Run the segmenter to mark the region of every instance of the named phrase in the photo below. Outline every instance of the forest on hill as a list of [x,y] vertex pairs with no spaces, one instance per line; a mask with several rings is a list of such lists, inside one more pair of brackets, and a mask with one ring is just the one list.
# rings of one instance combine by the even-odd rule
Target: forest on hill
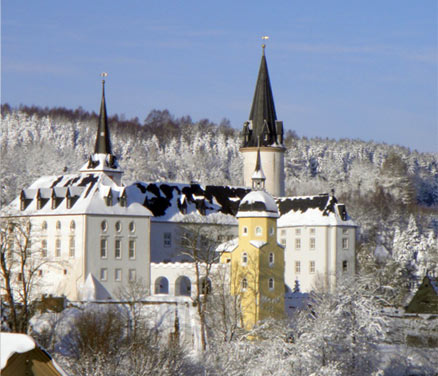
[[[306,195],[329,192],[334,188],[337,199],[345,203],[350,214],[360,227],[358,242],[358,265],[365,268],[373,261],[368,258],[377,245],[384,246],[397,262],[413,276],[419,277],[427,270],[436,269],[438,262],[437,238],[438,226],[438,153],[419,153],[402,146],[348,139],[339,140],[301,137],[289,130],[285,137],[287,150],[285,158],[286,195]],[[113,151],[117,155],[124,174],[124,182],[145,181],[199,182],[203,184],[242,185],[242,159],[239,152],[240,132],[225,119],[216,124],[206,119],[194,121],[188,116],[177,118],[167,110],[152,110],[142,122],[137,118],[129,119],[116,115],[109,118]],[[12,108],[5,103],[1,109],[1,128],[0,141],[2,162],[0,167],[1,185],[1,205],[7,204],[25,187],[41,176],[76,172],[86,161],[93,149],[97,124],[97,114],[78,109],[27,107]]]

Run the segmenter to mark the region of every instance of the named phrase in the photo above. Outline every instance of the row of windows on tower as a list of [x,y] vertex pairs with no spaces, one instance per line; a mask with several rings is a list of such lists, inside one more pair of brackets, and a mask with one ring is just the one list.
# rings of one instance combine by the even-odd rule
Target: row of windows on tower
[[[122,239],[115,239],[114,244],[114,258],[117,259],[122,259],[123,250],[122,247]],[[136,259],[136,242],[133,238],[128,241],[128,258],[132,260]],[[102,238],[100,244],[100,255],[102,259],[107,259],[108,257],[108,239]]]
[[[264,234],[263,233],[262,227],[258,226],[256,226],[254,230],[256,236],[260,236]],[[248,236],[248,227],[244,226],[242,229],[242,234],[246,236],[247,234]],[[269,235],[272,236],[275,234],[275,230],[274,227],[271,227],[269,230]]]
[[[243,252],[242,255],[242,265],[247,267],[249,259],[248,258],[248,254],[247,252]],[[275,257],[273,252],[269,253],[268,258],[269,265],[272,266],[274,265]]]
[[[117,282],[121,282],[123,279],[123,270],[120,268],[115,268],[114,271],[113,277],[113,281]],[[101,268],[100,271],[100,280],[103,281],[108,281],[109,277],[108,268]],[[136,280],[136,269],[129,269],[128,272],[128,281],[132,282]]]
[[[241,287],[242,291],[247,291],[248,289],[248,280],[245,278],[243,278],[241,282]],[[274,290],[275,286],[275,283],[274,278],[269,278],[268,281],[268,286],[269,290]]]

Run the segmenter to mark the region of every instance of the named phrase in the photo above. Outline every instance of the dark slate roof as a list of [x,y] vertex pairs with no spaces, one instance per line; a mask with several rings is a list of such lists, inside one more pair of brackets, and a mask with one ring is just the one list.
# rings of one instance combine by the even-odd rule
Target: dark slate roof
[[322,215],[327,216],[330,212],[334,213],[335,204],[337,203],[337,199],[334,197],[328,195],[330,194],[320,194],[320,195],[300,197],[293,197],[281,198],[277,199],[277,203],[281,216],[291,211],[299,211],[303,213],[310,209],[318,209],[321,211]]
[[[282,137],[283,133],[282,124],[278,124],[272,91],[269,76],[266,58],[263,52],[259,71],[252,106],[249,118],[250,122],[244,125],[243,133],[244,137],[242,147],[258,146],[258,139],[260,139],[260,146],[271,146],[274,144],[282,144]],[[281,141],[276,137],[281,135]]]
[[111,148],[110,135],[108,125],[106,106],[105,97],[105,90],[104,86],[106,81],[102,80],[102,95],[100,111],[98,123],[97,135],[95,145],[95,154],[112,154]]

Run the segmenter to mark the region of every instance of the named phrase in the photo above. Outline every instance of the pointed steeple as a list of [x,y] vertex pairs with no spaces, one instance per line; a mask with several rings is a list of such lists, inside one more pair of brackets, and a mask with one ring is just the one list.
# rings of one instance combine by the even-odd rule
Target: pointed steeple
[[282,122],[277,121],[275,106],[271,87],[267,64],[265,53],[265,45],[263,45],[263,51],[257,81],[252,106],[249,118],[249,122],[245,122],[243,134],[244,133],[243,147],[257,146],[257,141],[260,136],[262,146],[271,146],[276,145],[281,146],[283,142],[283,131]]
[[265,188],[265,182],[266,178],[263,172],[261,165],[260,148],[260,143],[258,146],[256,164],[254,172],[252,176],[252,188],[255,190],[264,190]]
[[95,149],[94,154],[112,154],[111,147],[110,137],[108,124],[106,107],[105,96],[105,81],[103,78],[102,83],[102,95],[100,111],[98,124],[97,135],[95,145]]

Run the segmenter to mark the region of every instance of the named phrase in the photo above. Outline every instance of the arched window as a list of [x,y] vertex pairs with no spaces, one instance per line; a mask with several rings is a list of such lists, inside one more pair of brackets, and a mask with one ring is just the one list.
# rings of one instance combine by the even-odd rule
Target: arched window
[[274,264],[274,253],[271,252],[269,255],[269,264],[272,265]]
[[274,227],[270,227],[269,234],[271,236],[273,236],[275,233]]
[[190,296],[191,294],[191,283],[190,279],[186,276],[182,276],[178,277],[175,283],[175,295],[180,296]]
[[135,224],[134,222],[130,222],[129,225],[129,231],[132,233],[136,232],[135,231]]
[[166,277],[160,277],[156,279],[155,284],[155,294],[169,294],[169,283]]
[[71,232],[74,232],[76,228],[75,222],[73,219],[70,223],[70,228]]
[[259,226],[258,225],[255,229],[255,234],[258,236],[262,235],[262,228]]
[[61,221],[58,220],[56,223],[56,230],[60,231],[61,229]]
[[41,226],[42,230],[43,231],[47,231],[48,226],[46,221],[43,221]]
[[121,232],[122,228],[122,225],[120,221],[117,221],[115,225],[115,228],[117,232]]
[[274,288],[274,279],[272,278],[270,278],[268,282],[268,286],[270,290],[273,290]]
[[243,278],[241,284],[242,291],[246,291],[248,286],[248,283],[246,278]]
[[245,252],[243,252],[242,255],[242,263],[243,265],[247,265],[248,261],[248,254]]
[[243,231],[243,235],[247,235],[248,233],[248,227],[246,226],[244,226],[242,230]]
[[101,230],[104,232],[106,232],[108,228],[108,225],[106,221],[105,220],[101,222]]

